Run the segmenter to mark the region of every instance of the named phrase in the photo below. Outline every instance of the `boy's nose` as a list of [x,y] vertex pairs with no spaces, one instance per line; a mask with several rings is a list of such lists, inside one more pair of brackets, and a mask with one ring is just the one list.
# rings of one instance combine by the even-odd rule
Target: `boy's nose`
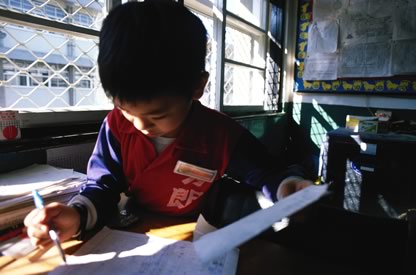
[[147,130],[153,126],[153,124],[150,120],[144,119],[135,119],[134,122],[135,128],[139,130]]

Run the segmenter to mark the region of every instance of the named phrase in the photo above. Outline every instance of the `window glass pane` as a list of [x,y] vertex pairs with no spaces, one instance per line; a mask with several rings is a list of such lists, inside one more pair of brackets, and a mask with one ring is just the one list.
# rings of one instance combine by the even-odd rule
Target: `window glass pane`
[[[51,0],[45,1],[31,0],[1,0],[6,2],[1,5],[4,8],[9,9],[30,15],[34,15],[61,22],[72,22],[71,24],[90,27],[96,30],[100,30],[102,21],[106,14],[102,11],[105,11],[105,0],[77,1],[57,1]],[[72,20],[80,13],[84,18],[77,20]]]
[[33,4],[28,0],[23,0],[23,10],[26,11],[32,8],[33,8]]
[[98,77],[96,61],[98,53],[98,39],[86,39],[62,33],[53,32],[5,23],[2,23],[0,42],[0,56],[0,72],[2,71],[0,86],[0,108],[15,109],[29,108],[38,110],[64,107],[76,109],[80,107],[86,108],[90,107],[95,109],[101,107],[108,109],[112,106],[102,90]]
[[227,26],[226,31],[226,40],[225,57],[232,60],[252,65],[259,67],[265,67],[265,35],[261,34],[256,34],[248,32],[236,27],[232,26]]
[[276,41],[282,45],[282,41],[283,23],[283,8],[273,4],[272,3],[271,7],[270,30],[272,36]]
[[266,92],[265,109],[271,111],[277,111],[279,102],[278,103],[279,98],[280,82],[281,84],[280,75],[280,68],[278,64],[271,58],[270,57],[267,59],[266,78],[266,84],[265,88]]
[[[185,0],[186,4],[197,10],[210,18],[214,17],[213,30],[213,36],[210,35],[213,58],[216,57],[225,59],[224,76],[224,82],[217,86],[222,86],[224,91],[222,106],[217,106],[225,110],[232,111],[235,107],[244,106],[244,110],[258,110],[263,107],[266,110],[277,111],[280,85],[279,75],[279,66],[270,58],[266,58],[267,54],[267,45],[268,41],[266,32],[269,28],[266,27],[267,17],[267,7],[270,3],[266,0],[226,0],[227,5],[226,8],[229,13],[224,13],[227,23],[224,40],[225,46],[224,56],[220,57],[220,53],[214,53],[215,49],[221,50],[221,38],[218,38],[219,46],[215,40],[222,34],[222,13],[215,9],[221,7],[214,5],[219,1],[207,0]],[[280,29],[275,28],[274,35],[278,37]],[[274,21],[283,20],[280,18],[276,18],[280,15],[276,13]],[[219,61],[211,65],[219,65],[223,62]],[[216,91],[218,97],[220,91]],[[220,76],[217,81],[221,81]]]
[[264,71],[232,65],[233,64],[226,64],[225,67],[224,96],[224,105],[233,106],[237,105],[252,106],[263,106],[264,100]]
[[207,47],[206,63],[205,68],[210,75],[208,82],[205,88],[204,93],[200,100],[202,104],[211,108],[215,108],[215,91],[216,69],[216,42],[214,38],[213,19],[203,14],[193,10],[194,14],[198,16],[201,20],[206,28],[208,36]]
[[227,10],[236,15],[237,15],[245,20],[262,29],[265,30],[266,24],[265,24],[267,16],[266,12],[267,4],[267,0],[227,0]]
[[19,0],[9,0],[9,3],[10,7],[14,9],[18,9],[18,10],[22,8],[22,2]]

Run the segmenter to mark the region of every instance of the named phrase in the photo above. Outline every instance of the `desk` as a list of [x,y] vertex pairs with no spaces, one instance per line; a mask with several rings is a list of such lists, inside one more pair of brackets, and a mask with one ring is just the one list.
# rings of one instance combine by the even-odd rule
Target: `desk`
[[[237,275],[251,275],[255,274],[270,275],[287,275],[318,274],[323,275],[328,274],[365,274],[350,270],[348,267],[340,267],[334,264],[318,261],[299,252],[271,242],[257,238],[246,243],[240,247],[240,253],[237,271]],[[38,250],[33,252],[26,257],[13,261],[5,257],[0,257],[0,274],[4,275],[44,274],[54,269],[61,261],[58,251],[54,246],[49,249],[42,251]],[[144,215],[143,221],[126,229],[127,231],[145,233],[167,238],[172,238],[182,240],[190,240],[196,224],[192,219],[183,218],[161,217],[153,215]],[[63,243],[63,248],[67,254],[73,254],[83,243],[79,241],[71,240]]]
[[323,153],[323,176],[327,182],[332,181],[333,195],[330,204],[353,211],[374,216],[390,217],[397,218],[398,215],[407,211],[407,209],[416,208],[416,186],[414,182],[416,175],[413,159],[416,155],[416,136],[392,133],[386,134],[364,133],[355,133],[348,129],[340,128],[328,133],[327,149]]

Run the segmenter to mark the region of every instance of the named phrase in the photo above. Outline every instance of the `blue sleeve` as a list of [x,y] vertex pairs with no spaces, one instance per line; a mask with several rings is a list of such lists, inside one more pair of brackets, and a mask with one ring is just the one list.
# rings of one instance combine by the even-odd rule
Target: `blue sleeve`
[[117,206],[120,199],[120,193],[126,191],[127,187],[123,172],[120,149],[120,145],[111,132],[106,119],[105,119],[100,129],[95,147],[89,161],[87,169],[87,182],[81,189],[81,193],[80,194],[88,198],[95,206],[97,213],[97,221],[96,226],[98,227],[103,225],[107,222],[107,218],[110,218],[110,214],[117,210]]
[[273,201],[277,200],[276,195],[277,189],[282,180],[290,176],[295,176],[304,177],[305,173],[302,167],[298,165],[287,165],[285,159],[274,156],[270,154],[265,146],[254,136],[247,130],[245,130],[235,147],[231,156],[226,172],[227,176],[254,187],[262,191],[267,197]]

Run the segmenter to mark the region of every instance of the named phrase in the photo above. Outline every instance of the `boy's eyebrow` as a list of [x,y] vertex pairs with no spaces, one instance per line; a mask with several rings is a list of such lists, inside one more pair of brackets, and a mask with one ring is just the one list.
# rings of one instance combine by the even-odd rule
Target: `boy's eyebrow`
[[[145,113],[141,113],[141,115],[156,115],[164,113],[166,111],[166,107],[164,106],[161,107],[157,109],[155,109]],[[121,110],[127,111],[123,108],[123,107],[113,102],[114,106],[120,109]]]
[[143,115],[154,115],[163,113],[165,110],[165,108],[157,108],[159,109],[152,110],[148,112],[144,113],[141,114]]

